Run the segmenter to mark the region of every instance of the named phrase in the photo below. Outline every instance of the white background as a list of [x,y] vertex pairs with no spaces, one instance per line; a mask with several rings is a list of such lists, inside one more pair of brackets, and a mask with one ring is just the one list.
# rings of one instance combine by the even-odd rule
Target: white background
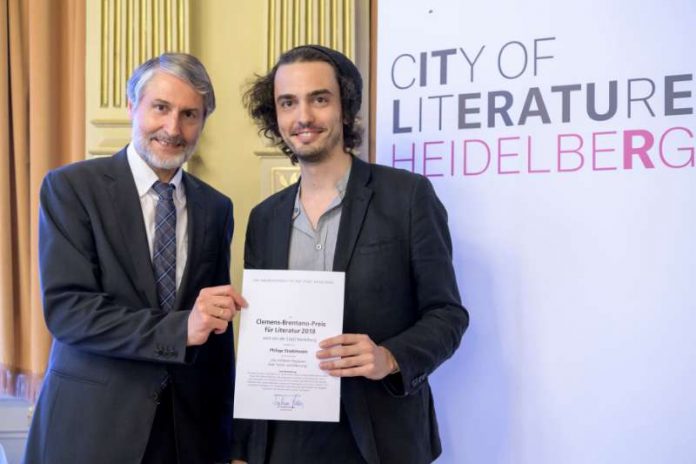
[[[404,148],[428,140],[444,140],[441,151],[449,151],[449,141],[476,138],[491,141],[507,136],[531,136],[535,143],[534,163],[547,167],[555,162],[555,138],[558,133],[582,133],[587,150],[593,131],[617,131],[617,135],[601,138],[603,145],[617,151],[601,155],[601,164],[617,170],[593,171],[586,156],[584,169],[571,173],[527,174],[525,156],[520,156],[520,175],[497,175],[495,161],[484,175],[431,177],[432,182],[448,210],[454,245],[454,260],[463,300],[471,315],[471,326],[455,356],[431,376],[444,450],[439,463],[511,464],[696,463],[696,214],[696,168],[670,169],[660,162],[655,148],[650,153],[656,169],[647,169],[635,158],[632,171],[621,168],[621,131],[628,129],[649,130],[658,139],[668,127],[688,127],[696,136],[696,116],[665,116],[662,94],[665,75],[696,74],[696,3],[691,0],[610,1],[415,1],[379,0],[378,7],[377,162],[392,165],[392,143]],[[539,87],[546,98],[552,85],[583,84],[583,90],[574,97],[571,123],[561,124],[557,97],[546,101],[552,120],[548,125],[533,117],[523,126],[486,128],[485,92],[503,89],[515,94],[514,121],[529,87]],[[470,120],[483,121],[483,129],[457,129],[455,97],[450,99],[442,130],[437,130],[435,109],[427,112],[428,131],[392,134],[392,100],[402,100],[402,125],[413,125],[418,96],[482,92],[481,113]],[[460,55],[450,58],[448,85],[439,85],[439,62],[431,58],[427,86],[396,90],[391,81],[392,62],[399,54],[463,47],[472,59],[482,44],[486,46],[475,69],[474,82],[469,81],[469,67]],[[556,37],[540,49],[555,58],[539,62],[538,76],[528,71],[516,80],[500,77],[496,64],[498,51],[506,42],[521,41],[530,53],[534,38]],[[600,110],[604,111],[609,80],[618,80],[618,113],[605,122],[590,121],[585,112],[586,83],[596,82]],[[626,112],[626,81],[631,78],[651,78],[657,87],[651,104],[655,117],[636,104],[630,120]],[[696,79],[676,85],[677,90],[691,92],[691,97],[677,100],[679,106],[696,108]],[[403,61],[399,66],[403,83],[418,75],[416,65]],[[681,137],[678,146],[695,147],[694,138]],[[447,171],[447,162],[433,164],[434,172]]]

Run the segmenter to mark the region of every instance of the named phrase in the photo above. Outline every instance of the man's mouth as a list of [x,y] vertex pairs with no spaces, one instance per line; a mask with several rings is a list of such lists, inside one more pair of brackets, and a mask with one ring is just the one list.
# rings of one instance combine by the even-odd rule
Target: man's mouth
[[159,135],[154,136],[149,139],[156,142],[162,146],[168,148],[184,148],[185,144],[184,140],[180,137],[170,137]]
[[317,138],[323,131],[323,129],[317,128],[304,128],[291,132],[291,136],[298,138],[301,142],[310,142]]

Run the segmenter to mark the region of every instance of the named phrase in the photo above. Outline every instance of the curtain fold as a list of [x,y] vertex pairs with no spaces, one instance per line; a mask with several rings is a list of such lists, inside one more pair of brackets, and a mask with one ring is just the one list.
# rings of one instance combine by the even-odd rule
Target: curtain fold
[[38,272],[38,194],[41,180],[47,171],[64,164],[84,158],[84,117],[85,0],[0,0],[0,392],[34,401],[45,369],[51,340],[45,326],[42,312]]

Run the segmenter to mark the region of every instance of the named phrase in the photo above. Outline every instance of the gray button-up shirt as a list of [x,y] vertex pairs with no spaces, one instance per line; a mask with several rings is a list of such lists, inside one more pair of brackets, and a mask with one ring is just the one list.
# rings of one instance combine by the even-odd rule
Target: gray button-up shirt
[[[338,462],[353,463],[364,462],[348,424],[344,407],[342,407],[340,423],[330,423],[287,421],[269,421],[269,434],[271,438],[266,462],[271,464],[293,462],[300,462],[297,458],[304,456],[312,456],[311,462]],[[317,228],[313,229],[309,220],[302,207],[299,189],[295,201],[292,220],[293,224],[290,241],[289,270],[300,270],[332,271],[343,201],[350,172],[350,168],[336,186],[338,194],[318,220]],[[338,449],[338,458],[334,455]]]
[[338,233],[342,209],[342,203],[346,190],[350,172],[350,168],[336,186],[338,194],[333,200],[318,220],[316,229],[313,228],[309,219],[304,211],[300,198],[300,188],[298,188],[294,206],[292,219],[293,227],[291,232],[289,256],[289,269],[298,270],[332,271]]

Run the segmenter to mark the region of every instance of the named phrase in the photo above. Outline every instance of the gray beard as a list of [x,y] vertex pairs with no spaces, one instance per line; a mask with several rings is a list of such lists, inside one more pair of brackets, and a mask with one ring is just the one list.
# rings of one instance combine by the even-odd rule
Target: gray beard
[[180,168],[185,163],[189,160],[197,148],[197,144],[192,146],[187,146],[182,152],[182,153],[174,157],[164,159],[160,158],[147,148],[141,140],[134,140],[134,144],[136,151],[147,164],[154,169],[171,170]]

